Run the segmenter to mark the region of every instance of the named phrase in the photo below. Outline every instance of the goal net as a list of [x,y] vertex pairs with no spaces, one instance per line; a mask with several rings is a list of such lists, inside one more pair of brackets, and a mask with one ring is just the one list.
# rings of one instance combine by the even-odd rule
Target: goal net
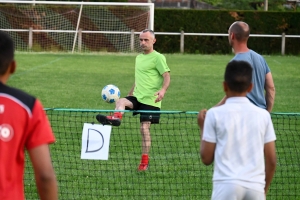
[[44,52],[48,51],[57,52],[61,51],[70,52],[140,52],[138,34],[143,30],[148,28],[153,30],[154,16],[154,3],[135,3],[73,2],[45,1],[0,1],[0,29],[9,32],[15,42],[16,50],[21,51],[25,51]]

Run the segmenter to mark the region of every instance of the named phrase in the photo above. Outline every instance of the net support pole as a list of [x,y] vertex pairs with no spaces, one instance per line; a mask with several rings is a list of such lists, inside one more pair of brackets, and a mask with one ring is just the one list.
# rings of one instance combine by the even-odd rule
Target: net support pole
[[33,30],[32,32],[33,28],[31,27],[30,26],[29,31],[28,46],[30,51],[32,49],[33,41]]
[[281,52],[282,55],[285,55],[285,34],[283,31],[282,35],[282,39]]
[[180,52],[183,53],[184,53],[184,31],[181,31],[180,38]]
[[83,4],[81,4],[80,10],[78,18],[77,25],[74,38],[73,44],[72,53],[74,52],[76,42],[78,31],[79,26],[81,17],[82,10]]
[[81,27],[78,31],[78,51],[81,52],[82,44],[82,31]]
[[132,53],[134,50],[134,31],[132,28],[131,32],[130,43],[130,47]]

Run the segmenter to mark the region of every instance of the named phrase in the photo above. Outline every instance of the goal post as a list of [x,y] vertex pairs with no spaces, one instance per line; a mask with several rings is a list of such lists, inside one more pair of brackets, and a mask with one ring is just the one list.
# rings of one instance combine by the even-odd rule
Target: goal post
[[24,1],[2,0],[0,3],[0,30],[8,31],[15,41],[16,50],[21,51],[48,52],[46,51],[85,52],[140,52],[138,34],[145,29],[154,29],[154,3],[131,3],[109,2],[78,2],[56,1]]

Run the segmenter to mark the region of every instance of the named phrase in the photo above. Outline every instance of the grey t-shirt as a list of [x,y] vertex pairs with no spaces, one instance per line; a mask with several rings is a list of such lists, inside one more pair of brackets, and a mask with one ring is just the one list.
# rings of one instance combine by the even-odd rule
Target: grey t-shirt
[[270,69],[265,60],[262,56],[252,50],[247,51],[249,52],[235,54],[237,55],[231,60],[235,60],[246,61],[251,64],[251,65],[253,69],[253,73],[252,82],[254,86],[251,92],[247,94],[248,99],[254,104],[261,108],[266,109],[265,90],[264,91],[265,84],[265,80],[266,74],[270,72]]

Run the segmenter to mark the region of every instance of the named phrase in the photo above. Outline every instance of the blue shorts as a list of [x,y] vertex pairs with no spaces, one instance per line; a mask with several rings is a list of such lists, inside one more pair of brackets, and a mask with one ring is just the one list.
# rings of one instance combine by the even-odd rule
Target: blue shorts
[[[158,107],[153,106],[144,104],[139,102],[136,97],[132,96],[126,96],[128,97],[124,97],[128,100],[133,104],[133,109],[131,109],[127,107],[124,109],[129,110],[138,110],[143,111],[143,110],[147,111],[151,111],[149,112],[138,112],[134,111],[133,114],[134,115],[140,114],[140,122],[150,121],[153,124],[158,124],[159,122],[160,117],[160,113],[158,112],[157,111],[160,111],[160,108]],[[152,111],[156,111],[156,112],[151,112]]]

